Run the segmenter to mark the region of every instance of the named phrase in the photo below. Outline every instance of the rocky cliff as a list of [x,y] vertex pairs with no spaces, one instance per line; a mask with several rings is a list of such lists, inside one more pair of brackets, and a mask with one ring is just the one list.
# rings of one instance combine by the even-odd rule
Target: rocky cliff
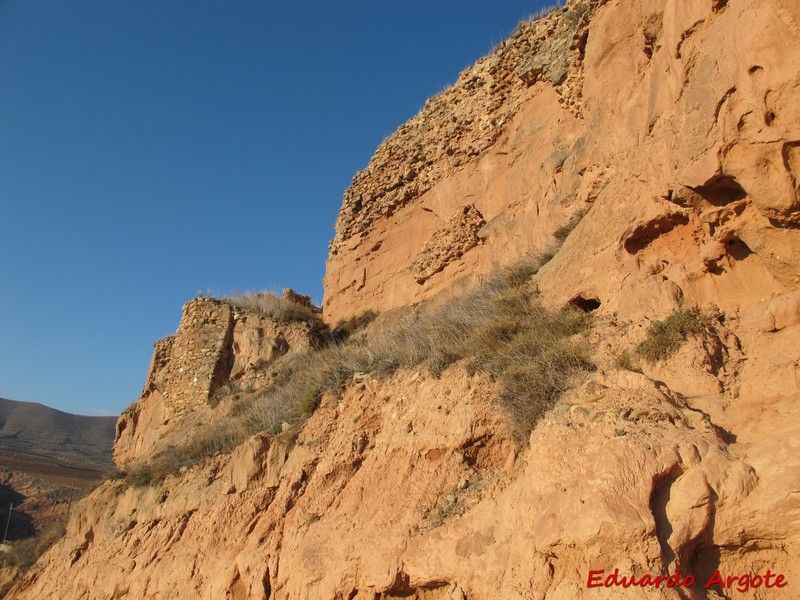
[[[536,266],[506,273],[518,290],[556,311],[566,306],[592,315],[590,332],[577,335],[592,366],[563,384],[522,444],[498,401],[503,381],[458,356],[433,367],[416,362],[387,371],[364,359],[338,392],[308,396],[319,403],[295,435],[257,433],[229,452],[220,452],[144,486],[108,481],[77,507],[64,538],[11,590],[10,598],[267,598],[274,599],[737,598],[796,598],[800,587],[800,254],[800,103],[800,3],[788,0],[577,1],[524,25],[385,142],[345,194],[325,278],[324,315],[329,324],[371,308],[385,313],[366,335],[390,326],[392,310],[430,299],[441,305],[521,258]],[[167,455],[191,427],[221,419],[238,405],[219,390],[248,376],[264,391],[281,378],[280,362],[315,347],[312,330],[211,299],[188,303],[177,335],[157,345],[143,397],[119,420],[116,455],[121,467]],[[620,577],[694,576],[695,586],[590,587],[593,572],[602,580],[616,570]],[[645,344],[680,329],[683,342],[649,355]],[[506,323],[491,329],[502,338]]]
[[345,194],[328,263],[324,304],[326,318],[336,320],[366,309],[384,310],[412,303],[477,279],[522,256],[550,250],[554,233],[580,211],[589,211],[583,224],[541,276],[541,286],[557,303],[587,293],[624,317],[637,317],[662,308],[677,294],[734,307],[791,290],[797,281],[796,231],[800,222],[797,76],[799,16],[797,2],[572,2],[542,19],[524,24],[489,56],[462,73],[455,85],[427,102],[423,110],[385,141]]

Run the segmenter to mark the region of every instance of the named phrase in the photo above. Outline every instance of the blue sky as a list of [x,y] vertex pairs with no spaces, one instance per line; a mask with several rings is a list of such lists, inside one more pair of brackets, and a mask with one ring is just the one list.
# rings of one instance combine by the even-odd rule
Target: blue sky
[[83,414],[117,414],[141,393],[154,341],[176,330],[182,305],[200,290],[218,293],[292,287],[320,301],[327,250],[342,195],[356,171],[364,167],[377,145],[471,64],[509,34],[518,22],[543,6],[535,1],[394,2],[137,0],[0,0],[0,396]]

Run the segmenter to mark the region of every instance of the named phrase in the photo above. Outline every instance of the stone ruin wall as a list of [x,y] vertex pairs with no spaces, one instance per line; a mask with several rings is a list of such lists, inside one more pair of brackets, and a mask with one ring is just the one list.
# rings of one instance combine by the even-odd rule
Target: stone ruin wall
[[209,298],[198,298],[184,305],[183,316],[177,333],[156,344],[153,366],[149,375],[145,393],[149,390],[159,389],[164,400],[164,419],[168,420],[180,416],[206,402],[212,393],[225,381],[230,370],[230,352],[234,324],[232,306]]
[[317,343],[309,324],[302,322],[282,323],[257,312],[237,307],[227,302],[211,298],[197,298],[183,305],[183,315],[177,332],[156,342],[144,389],[138,401],[121,415],[117,425],[115,456],[118,461],[125,463],[154,451],[163,435],[188,414],[210,407],[210,399],[229,383],[235,383],[239,389],[258,390],[271,382],[270,365],[283,356],[309,349]]

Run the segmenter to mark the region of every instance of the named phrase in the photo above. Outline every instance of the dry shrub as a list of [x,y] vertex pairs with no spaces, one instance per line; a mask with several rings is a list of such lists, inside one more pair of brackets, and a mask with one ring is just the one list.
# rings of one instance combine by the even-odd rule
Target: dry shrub
[[15,566],[23,572],[28,570],[47,550],[64,536],[66,532],[66,528],[64,520],[60,518],[49,523],[33,537],[13,542],[5,555],[6,564]]
[[655,321],[648,327],[646,338],[636,346],[635,351],[649,362],[653,363],[659,360],[667,358],[675,353],[690,335],[701,335],[709,330],[710,324],[710,319],[702,314],[698,308],[685,306],[681,304],[666,319]]

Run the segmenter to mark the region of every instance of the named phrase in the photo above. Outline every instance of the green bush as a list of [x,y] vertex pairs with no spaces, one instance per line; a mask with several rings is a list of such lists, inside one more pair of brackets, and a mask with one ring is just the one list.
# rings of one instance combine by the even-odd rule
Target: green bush
[[687,307],[681,304],[664,320],[654,321],[648,328],[646,338],[636,346],[635,351],[649,362],[653,363],[659,360],[667,358],[675,353],[690,335],[701,335],[709,329],[710,321],[695,307]]

